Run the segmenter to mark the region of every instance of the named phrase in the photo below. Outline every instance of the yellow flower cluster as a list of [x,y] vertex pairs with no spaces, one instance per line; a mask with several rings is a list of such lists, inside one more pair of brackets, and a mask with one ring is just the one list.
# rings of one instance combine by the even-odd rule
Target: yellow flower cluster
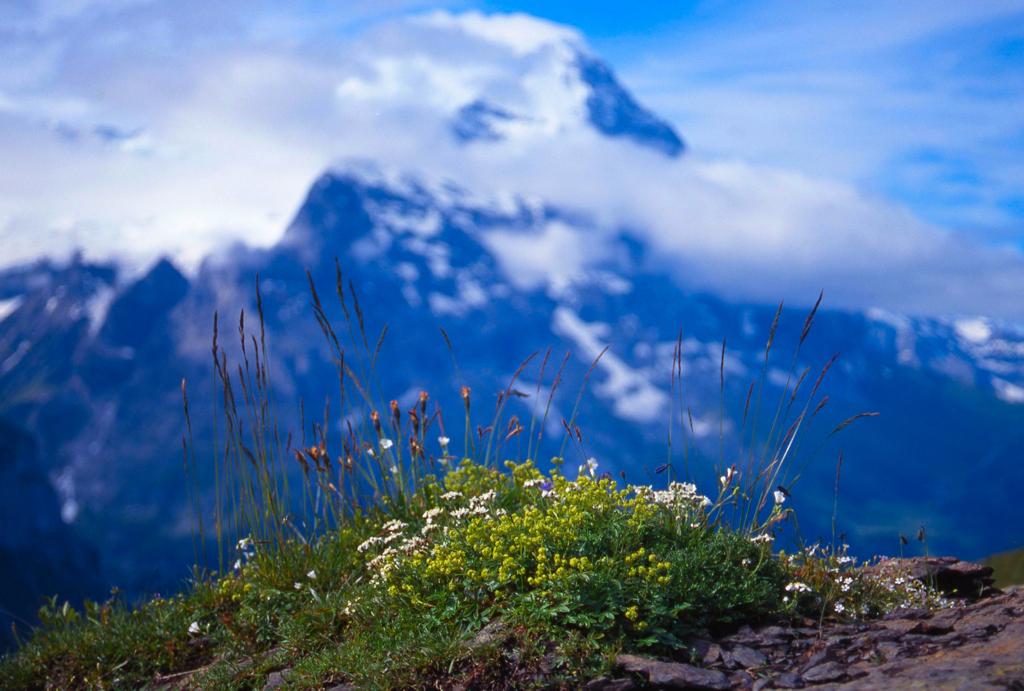
[[467,497],[480,495],[490,491],[499,491],[505,487],[507,479],[499,470],[474,463],[469,459],[464,459],[457,468],[446,475],[444,481],[447,492],[458,492]]
[[[508,465],[512,478],[465,462],[445,480],[446,489],[470,498],[482,492],[518,490],[529,494],[517,511],[474,515],[454,526],[427,551],[403,559],[394,555],[395,567],[388,574],[390,592],[409,592],[430,582],[451,591],[483,588],[497,600],[531,591],[544,598],[571,590],[577,584],[589,581],[600,572],[622,584],[624,590],[639,593],[653,587],[667,587],[672,581],[672,563],[646,551],[642,545],[644,529],[662,520],[658,507],[643,493],[617,489],[613,480],[585,477],[570,481],[555,472],[547,479],[529,462]],[[618,525],[623,539],[614,539],[602,533],[601,526]]]

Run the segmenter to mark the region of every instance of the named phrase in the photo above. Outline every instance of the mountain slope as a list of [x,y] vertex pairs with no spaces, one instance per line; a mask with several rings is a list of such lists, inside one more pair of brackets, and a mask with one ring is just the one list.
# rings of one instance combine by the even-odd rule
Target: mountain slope
[[[804,368],[811,368],[799,392],[806,396],[822,367],[841,351],[808,410],[829,396],[796,454],[798,468],[830,430],[854,414],[879,411],[881,416],[859,422],[825,444],[792,492],[807,539],[830,532],[837,456],[845,451],[837,523],[861,556],[898,550],[898,535],[927,525],[931,550],[972,558],[1007,547],[1024,531],[1024,517],[1011,510],[1024,475],[1024,329],[987,319],[916,319],[875,310],[851,314],[822,309],[789,375],[806,312],[785,308],[767,367],[764,351],[776,313],[775,305],[737,304],[690,292],[664,270],[636,227],[604,227],[586,210],[502,190],[462,187],[440,176],[365,162],[339,164],[318,178],[279,243],[263,250],[241,246],[207,259],[194,277],[161,260],[137,280],[125,280],[114,266],[39,264],[0,272],[0,418],[38,447],[25,458],[38,491],[52,494],[34,503],[25,534],[45,536],[59,514],[61,534],[97,549],[101,580],[134,592],[175,589],[194,559],[191,516],[182,457],[182,379],[189,398],[200,494],[208,501],[213,487],[216,389],[211,353],[214,313],[219,313],[219,343],[236,363],[241,353],[235,326],[243,309],[250,334],[256,323],[255,283],[258,276],[280,426],[300,441],[300,400],[310,421],[339,396],[331,354],[309,307],[308,268],[332,321],[343,323],[342,309],[332,295],[339,267],[347,301],[358,295],[371,344],[388,325],[377,370],[384,395],[407,407],[425,390],[443,406],[447,435],[462,440],[461,385],[472,388],[473,426],[490,424],[495,398],[530,354],[509,411],[524,422],[544,410],[552,381],[568,352],[538,452],[541,459],[564,453],[569,473],[583,459],[563,438],[562,421],[577,411],[586,456],[638,483],[670,457],[677,471],[693,470],[705,489],[717,482],[712,466],[723,452],[726,466],[752,454],[749,436],[740,438],[749,386],[766,369],[754,456],[796,418],[794,413],[772,430],[772,418]],[[658,162],[682,154],[686,146],[672,127],[641,107],[598,58],[562,39],[514,58],[521,89],[491,82],[445,106],[446,133],[468,152],[545,137],[551,141],[581,133],[659,151]],[[681,409],[696,447],[682,460]],[[501,453],[514,458],[527,448],[522,434],[508,441]],[[456,366],[438,326],[450,337]]]

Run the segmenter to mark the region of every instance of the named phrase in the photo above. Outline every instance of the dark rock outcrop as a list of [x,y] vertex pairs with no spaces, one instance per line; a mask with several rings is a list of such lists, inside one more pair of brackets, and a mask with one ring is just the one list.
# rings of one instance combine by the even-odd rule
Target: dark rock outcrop
[[[641,677],[655,689],[710,689],[725,688],[749,690],[811,688],[833,691],[862,691],[972,689],[1024,689],[1024,589],[1014,589],[1006,593],[991,592],[984,599],[959,601],[955,606],[944,610],[899,609],[880,619],[853,623],[800,621],[790,623],[772,620],[717,639],[695,638],[690,642],[693,664],[622,654],[615,660],[623,671]],[[933,563],[960,573],[974,573],[976,565],[946,558]],[[595,689],[614,688],[615,679],[595,680]]]
[[899,572],[919,582],[936,588],[948,597],[980,597],[994,582],[993,567],[960,560],[953,557],[917,557],[904,559],[894,558],[888,559],[864,568],[865,572],[875,574],[894,573]]

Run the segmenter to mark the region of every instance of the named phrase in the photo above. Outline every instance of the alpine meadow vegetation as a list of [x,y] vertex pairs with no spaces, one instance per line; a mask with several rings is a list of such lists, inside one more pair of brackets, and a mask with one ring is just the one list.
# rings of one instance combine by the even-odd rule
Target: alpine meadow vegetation
[[[251,333],[239,318],[239,363],[233,369],[214,325],[213,358],[220,400],[214,498],[203,496],[189,437],[182,442],[197,534],[194,575],[179,594],[131,603],[115,590],[109,600],[77,610],[53,597],[40,610],[40,626],[20,632],[21,647],[0,660],[0,689],[16,690],[181,688],[262,689],[271,670],[291,669],[287,689],[321,689],[348,682],[358,689],[481,688],[580,688],[589,680],[610,672],[616,653],[634,652],[686,660],[685,636],[701,630],[721,631],[771,615],[842,619],[876,616],[901,606],[939,607],[944,603],[932,590],[906,578],[872,576],[860,570],[842,540],[808,546],[801,541],[788,494],[803,465],[793,465],[808,430],[827,399],[817,391],[833,361],[826,363],[808,395],[798,396],[808,371],[796,373],[797,353],[793,353],[789,385],[774,410],[761,414],[761,387],[752,384],[744,407],[741,462],[700,471],[693,428],[680,396],[680,348],[673,356],[672,389],[678,399],[675,461],[657,467],[651,484],[634,485],[603,471],[600,459],[537,459],[561,368],[544,384],[551,349],[541,357],[533,418],[527,427],[505,409],[529,357],[502,393],[488,428],[475,427],[471,389],[461,387],[465,432],[456,443],[444,434],[437,405],[425,391],[407,411],[381,394],[375,373],[384,333],[372,348],[355,292],[345,290],[339,268],[336,289],[345,324],[340,334],[331,322],[310,277],[311,306],[336,366],[341,404],[331,415],[345,426],[303,423],[301,446],[279,430],[257,278],[257,326]],[[504,442],[521,435],[527,439],[525,457],[504,459]],[[566,444],[583,445],[575,411],[563,424]],[[764,351],[765,379],[781,304]],[[797,351],[808,336],[818,304],[804,322]],[[775,549],[785,527],[794,548]],[[193,415],[183,381],[184,415]]]

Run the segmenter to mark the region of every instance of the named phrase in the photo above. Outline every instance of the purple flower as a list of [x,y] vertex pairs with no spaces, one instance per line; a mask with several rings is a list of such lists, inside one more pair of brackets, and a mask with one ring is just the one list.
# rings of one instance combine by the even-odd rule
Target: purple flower
[[553,483],[549,481],[544,481],[540,486],[541,490],[544,491],[550,491],[553,487]]

